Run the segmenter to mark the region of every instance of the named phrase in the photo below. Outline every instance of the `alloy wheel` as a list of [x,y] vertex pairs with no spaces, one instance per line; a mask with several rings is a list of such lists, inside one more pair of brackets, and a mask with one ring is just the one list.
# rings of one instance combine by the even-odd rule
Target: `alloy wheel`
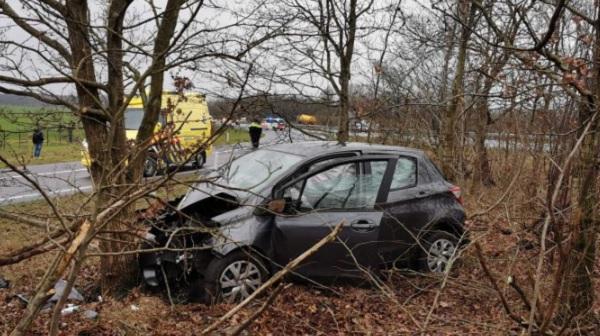
[[440,273],[445,271],[448,266],[451,258],[454,254],[456,249],[456,245],[452,241],[445,239],[441,238],[436,240],[432,242],[429,248],[427,256],[427,264],[430,272],[436,272]]
[[221,274],[219,282],[222,298],[226,301],[233,302],[245,299],[262,285],[262,276],[258,267],[250,261],[243,260],[239,260],[232,263],[225,268]]

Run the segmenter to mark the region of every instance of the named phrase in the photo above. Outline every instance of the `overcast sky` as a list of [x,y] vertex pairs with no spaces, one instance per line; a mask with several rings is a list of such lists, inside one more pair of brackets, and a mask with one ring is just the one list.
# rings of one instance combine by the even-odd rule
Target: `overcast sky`
[[[249,2],[238,0],[234,1],[222,0],[215,0],[206,3],[229,8],[231,12],[224,10],[216,10],[209,5],[202,8],[196,20],[198,29],[203,27],[222,28],[235,22],[236,9],[246,7]],[[33,78],[57,74],[52,67],[37,56],[28,55],[22,59],[14,47],[12,51],[5,49],[5,61],[10,58],[23,60],[18,68]],[[2,27],[2,39],[19,43],[37,49],[41,48],[39,43],[10,21],[4,17],[0,16],[0,27]],[[360,49],[366,43],[376,45],[382,36],[372,35],[370,41],[359,41],[356,52],[353,81],[360,81],[361,74],[369,73],[371,65],[368,58],[375,59],[379,56]],[[223,92],[223,88],[205,73],[201,71],[188,71],[180,69],[169,71],[169,74],[182,74],[191,78],[197,89],[208,93],[219,94]],[[146,1],[136,0],[128,12],[127,22],[141,22],[153,16],[151,9]],[[155,32],[155,21],[150,21],[126,33],[127,38],[133,41],[142,43]],[[431,7],[428,0],[404,0],[402,4],[403,11],[409,14],[416,13],[421,14]],[[108,1],[92,0],[90,4],[90,13],[94,24],[101,25],[103,21],[103,15]],[[45,88],[56,94],[73,94],[73,85],[52,85]],[[219,62],[212,63],[208,62],[203,65],[203,69],[211,70],[213,72],[226,72],[223,65]],[[25,5],[21,1],[7,0],[18,13],[26,13],[23,9]],[[128,59],[142,69],[149,63],[138,56],[132,56]],[[227,31],[234,34],[244,33],[241,28],[234,27]],[[167,0],[155,0],[154,3],[161,9]],[[180,21],[185,21],[189,16],[189,11],[184,11],[181,15]],[[166,88],[172,88],[170,76],[166,75]],[[0,73],[15,75],[15,73],[6,73],[6,67],[0,65]],[[285,91],[285,88],[279,88],[275,91]],[[151,52],[151,46],[147,46],[146,50]],[[101,64],[97,64],[99,69],[103,68]],[[45,26],[39,29],[48,30]],[[265,58],[264,65],[269,63]],[[376,0],[377,3],[385,0]],[[98,71],[101,76],[103,71]],[[213,32],[211,36],[217,36]],[[66,46],[66,41],[62,41]]]

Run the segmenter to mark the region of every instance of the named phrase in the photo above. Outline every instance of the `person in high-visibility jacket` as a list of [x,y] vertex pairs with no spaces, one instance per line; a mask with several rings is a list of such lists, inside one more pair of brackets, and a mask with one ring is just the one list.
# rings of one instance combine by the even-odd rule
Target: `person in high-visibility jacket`
[[262,132],[262,127],[259,122],[258,119],[254,119],[250,125],[249,128],[249,134],[253,148],[255,149],[259,147],[259,143]]

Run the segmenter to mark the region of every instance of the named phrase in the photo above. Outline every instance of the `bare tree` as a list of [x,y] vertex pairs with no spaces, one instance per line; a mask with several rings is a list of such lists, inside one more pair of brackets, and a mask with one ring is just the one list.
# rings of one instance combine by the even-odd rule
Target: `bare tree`
[[278,65],[276,72],[282,82],[293,91],[297,91],[303,95],[316,96],[320,93],[326,93],[328,89],[332,89],[337,98],[338,109],[337,120],[337,140],[341,143],[347,142],[349,138],[349,117],[351,110],[351,92],[350,85],[357,41],[369,34],[372,29],[369,25],[368,17],[373,9],[374,1],[361,2],[354,0],[350,0],[341,2],[328,0],[311,0],[307,1],[282,1],[277,4],[279,11],[283,11],[294,20],[289,26],[284,37],[276,43],[272,50]]
[[[554,81],[566,93],[577,101],[579,120],[576,131],[577,139],[559,164],[559,175],[549,185],[551,195],[548,200],[546,217],[541,232],[541,248],[536,269],[536,282],[530,299],[531,305],[528,328],[530,332],[538,325],[543,333],[553,322],[563,329],[570,328],[574,321],[589,322],[592,315],[591,309],[594,299],[591,273],[596,264],[597,223],[598,135],[598,102],[600,98],[600,47],[599,4],[569,3],[563,0],[554,2],[549,1],[535,11],[533,5],[514,9],[514,14],[522,20],[520,37],[511,43],[507,33],[499,28],[492,15],[493,6],[487,7],[477,1],[472,1],[502,42],[504,48],[514,51],[515,57],[525,65]],[[546,240],[551,224],[561,226],[558,241],[560,261],[554,279],[555,290],[544,312],[540,294],[543,263],[546,256]],[[557,221],[556,216],[559,199],[569,195],[569,188],[573,191],[570,212],[560,212],[565,220]],[[546,20],[534,20],[534,13],[543,13]],[[537,35],[535,27],[541,27],[542,35]],[[583,47],[588,52],[579,53],[576,48]],[[539,312],[544,314],[541,321],[536,317]],[[560,307],[556,316],[555,309],[558,302]]]
[[450,103],[447,110],[442,119],[440,146],[442,162],[442,169],[450,180],[462,177],[462,160],[459,159],[459,141],[462,131],[458,122],[465,109],[464,96],[464,81],[467,62],[468,45],[475,18],[475,10],[468,0],[459,0],[457,3],[458,18],[461,25],[457,59],[456,69],[452,83]]
[[[166,72],[173,69],[196,65],[208,59],[240,63],[252,48],[271,37],[275,30],[267,25],[258,27],[256,35],[239,37],[233,27],[243,27],[249,18],[224,14],[229,23],[209,27],[197,22],[207,5],[201,0],[168,0],[162,8],[151,2],[142,4],[128,0],[117,0],[104,4],[97,4],[82,0],[39,0],[28,2],[17,8],[7,1],[0,1],[0,17],[16,26],[0,40],[3,50],[0,55],[6,65],[0,69],[0,92],[31,97],[49,104],[68,107],[83,124],[91,162],[90,170],[94,185],[92,197],[93,211],[89,216],[66,219],[41,188],[37,187],[53,210],[61,229],[51,233],[47,239],[32,246],[34,250],[49,241],[60,241],[65,245],[48,269],[28,307],[28,311],[12,334],[17,335],[25,333],[57,279],[66,275],[71,287],[86,256],[86,249],[93,240],[100,238],[102,290],[105,295],[119,295],[135,278],[134,253],[120,253],[135,248],[136,238],[132,239],[132,213],[135,202],[163,185],[172,175],[153,183],[141,184],[141,167],[152,139],[161,108]],[[133,146],[128,143],[125,133],[124,114],[130,101],[134,96],[141,96],[144,101],[144,115]],[[33,184],[38,184],[1,156],[2,161]],[[229,86],[243,96],[244,80]],[[60,89],[75,93],[76,100],[60,93]],[[213,138],[194,149],[201,152]],[[57,332],[56,318],[50,330],[53,335]],[[64,297],[54,312],[56,317],[64,301]],[[244,70],[238,70],[244,79]]]

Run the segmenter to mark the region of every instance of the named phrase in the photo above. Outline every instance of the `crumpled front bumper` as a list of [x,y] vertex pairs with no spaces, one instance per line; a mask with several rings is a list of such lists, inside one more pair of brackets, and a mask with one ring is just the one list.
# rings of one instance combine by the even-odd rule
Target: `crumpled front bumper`
[[198,251],[166,251],[142,253],[139,257],[139,265],[144,282],[149,286],[154,287],[158,287],[164,285],[166,281],[171,284],[180,282],[185,279],[189,280],[198,277],[214,257],[214,255],[208,245],[206,250]]

